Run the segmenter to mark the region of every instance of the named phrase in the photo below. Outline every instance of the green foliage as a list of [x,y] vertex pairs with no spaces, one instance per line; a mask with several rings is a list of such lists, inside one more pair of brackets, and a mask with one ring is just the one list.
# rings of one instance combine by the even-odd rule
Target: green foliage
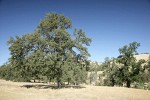
[[143,67],[144,71],[143,69],[143,73],[141,73],[141,78],[142,82],[150,82],[150,61],[149,59]]
[[106,59],[105,57],[105,61],[102,65],[103,70],[104,68],[103,72],[103,76],[105,77],[104,81],[104,85],[110,86],[114,86],[117,82],[117,77],[118,67],[116,63],[116,59],[112,58],[113,59],[109,59],[108,56]]
[[94,84],[97,85],[98,84],[97,81],[98,73],[97,73],[100,69],[101,71],[101,67],[99,63],[98,62],[94,62],[90,61],[89,71],[88,76],[88,81],[86,81],[90,84]]
[[150,90],[150,81],[147,86],[147,89]]
[[[87,46],[90,46],[91,39],[86,37],[86,34],[80,29],[74,29],[73,33],[68,33],[72,28],[71,20],[63,15],[54,13],[48,13],[45,17],[40,23],[37,28],[33,33],[27,34],[21,36],[11,37],[7,43],[8,43],[11,56],[9,59],[9,63],[5,64],[0,67],[0,78],[8,80],[19,81],[41,80],[45,79],[48,81],[56,81],[59,88],[62,82],[68,82],[68,84],[80,84],[86,82],[87,76],[87,70],[91,74],[87,77],[90,79],[90,83],[94,81],[97,85],[97,77],[103,77],[104,85],[111,86],[118,85],[122,86],[125,82],[127,87],[130,87],[131,83],[139,83],[137,87],[141,88],[146,81],[146,83],[150,82],[150,58],[148,61],[142,60],[137,61],[134,56],[138,54],[137,50],[141,43],[133,42],[128,45],[126,45],[119,49],[120,55],[116,59],[114,58],[110,59],[107,57],[104,62],[100,65],[96,62],[91,64],[88,58],[90,55],[88,52]],[[103,74],[98,76],[98,71],[103,71]]]
[[0,78],[3,79],[7,80],[11,79],[12,74],[11,69],[11,67],[5,64],[1,66],[0,69]]
[[117,85],[121,86],[125,83],[127,87],[130,87],[131,85],[131,83],[138,83],[137,88],[141,86],[143,86],[139,84],[144,84],[145,82],[149,82],[150,70],[149,71],[150,65],[149,61],[146,61],[142,59],[138,61],[134,57],[135,54],[137,54],[137,49],[140,45],[140,44],[136,42],[133,42],[128,45],[126,45],[119,49],[120,55],[117,59],[112,59],[106,58],[104,63],[101,65],[103,70],[104,77],[105,77],[104,81],[104,85],[111,86]]
[[131,82],[137,79],[137,77],[139,74],[140,69],[140,65],[136,64],[136,60],[133,55],[137,53],[136,49],[137,51],[137,49],[140,45],[140,43],[134,42],[130,43],[129,45],[125,45],[125,46],[119,49],[119,51],[121,55],[119,56],[117,61],[119,61],[117,62],[123,65],[119,68],[119,69],[121,76],[120,74],[121,80],[122,82],[126,82],[126,86],[129,87],[130,87]]
[[80,83],[85,82],[86,76],[86,71],[88,68],[88,61],[87,59],[89,55],[87,48],[90,45],[91,39],[86,37],[85,32],[84,32],[80,29],[75,29],[73,33],[68,33],[68,29],[71,29],[72,25],[71,20],[63,15],[58,14],[54,13],[50,13],[45,16],[45,19],[41,20],[35,32],[28,34],[24,35],[20,37],[17,36],[14,38],[11,37],[8,43],[10,47],[9,48],[11,55],[10,61],[11,69],[13,70],[14,74],[13,76],[14,80],[23,81],[27,81],[33,79],[41,79],[46,76],[49,81],[54,80],[56,80],[58,84],[58,88],[59,87],[61,86],[59,85],[62,81],[66,81],[74,83]]
[[140,43],[134,42],[131,43],[128,46],[126,45],[122,48],[119,49],[121,55],[120,55],[117,60],[118,62],[119,63],[123,65],[119,68],[120,73],[119,71],[120,74],[119,75],[120,80],[122,83],[126,83],[126,86],[129,87],[130,87],[130,84],[134,82],[143,83],[147,80],[142,76],[147,74],[145,72],[145,71],[147,68],[146,69],[144,63],[145,65],[146,61],[142,59],[138,61],[134,58],[134,55],[138,52],[136,51],[137,49],[140,45]]

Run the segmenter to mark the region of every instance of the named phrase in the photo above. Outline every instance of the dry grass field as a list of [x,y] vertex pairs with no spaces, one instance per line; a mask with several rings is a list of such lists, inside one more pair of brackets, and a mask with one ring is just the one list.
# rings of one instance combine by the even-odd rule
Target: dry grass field
[[[48,87],[48,85],[40,83],[33,83],[17,82],[13,82],[2,80],[0,80],[0,100],[150,100],[150,91],[146,90],[134,89],[125,88],[121,87],[112,87],[94,86],[86,86],[79,88],[71,88],[53,89]],[[35,86],[34,87],[29,88],[23,87],[24,85]],[[40,87],[35,87],[37,86],[41,86]],[[46,87],[47,85],[47,88],[43,88]]]

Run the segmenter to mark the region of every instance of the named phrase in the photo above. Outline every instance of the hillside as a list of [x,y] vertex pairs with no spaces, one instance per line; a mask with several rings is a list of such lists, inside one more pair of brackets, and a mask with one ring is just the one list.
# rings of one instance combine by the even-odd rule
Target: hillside
[[[104,80],[103,82],[104,77],[102,77],[102,75],[103,71],[95,71],[97,72],[93,71],[92,72],[88,72],[87,78],[88,76],[87,83],[91,85],[96,85],[98,83],[103,84]],[[134,56],[136,59],[138,61],[142,59],[144,59],[146,61],[150,60],[150,54],[141,54],[137,55],[134,55]],[[93,69],[97,67],[97,66],[101,66],[101,63],[95,62],[91,62],[91,64],[90,62],[91,66]],[[121,65],[117,63],[116,63],[119,67]],[[90,77],[94,77],[92,78],[90,80]]]
[[19,82],[21,83],[7,81],[3,80],[0,80],[0,100],[149,100],[150,96],[150,91],[137,89],[132,89],[120,87],[111,87],[93,86],[86,86],[79,88],[71,88],[55,89],[47,88],[47,89],[29,88],[21,87],[24,85],[38,85],[36,84],[41,85],[38,83],[31,83]]
[[134,57],[135,57],[137,61],[141,59],[147,60],[146,61],[150,59],[150,54],[140,54],[138,55],[134,55]]

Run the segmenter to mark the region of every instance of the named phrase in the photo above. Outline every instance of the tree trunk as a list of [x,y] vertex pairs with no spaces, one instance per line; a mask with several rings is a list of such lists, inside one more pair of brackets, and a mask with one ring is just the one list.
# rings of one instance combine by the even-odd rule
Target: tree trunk
[[57,82],[57,87],[60,88],[61,88],[61,83],[59,79]]
[[131,82],[128,78],[126,81],[126,85],[129,89],[130,88]]
[[90,80],[90,86],[92,82],[91,81],[91,77]]
[[47,82],[48,80],[48,85],[51,85],[51,78],[48,78]]
[[76,82],[74,84],[76,87]]
[[70,79],[68,77],[68,86],[70,83]]
[[112,80],[112,86],[116,85],[115,84],[115,80],[113,78]]

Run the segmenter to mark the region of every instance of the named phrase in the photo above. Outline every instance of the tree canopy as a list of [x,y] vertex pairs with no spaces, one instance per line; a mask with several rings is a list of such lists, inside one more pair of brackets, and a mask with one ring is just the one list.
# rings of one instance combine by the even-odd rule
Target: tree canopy
[[[119,51],[120,55],[116,58],[109,59],[108,56],[102,64],[95,62],[89,61],[88,58],[90,55],[87,47],[90,46],[91,39],[87,37],[85,32],[80,29],[75,28],[71,34],[71,31],[73,28],[71,20],[63,15],[55,13],[48,13],[43,20],[42,19],[34,32],[20,36],[10,37],[8,43],[11,56],[9,59],[9,61],[0,68],[0,78],[3,78],[7,80],[20,81],[43,80],[51,82],[57,82],[57,86],[60,87],[63,82],[67,82],[69,84],[79,84],[85,82],[89,79],[90,83],[95,82],[93,83],[98,84],[97,79],[104,82],[99,85],[106,85],[110,86],[119,85],[123,86],[123,84],[126,84],[126,87],[130,87],[133,82],[150,82],[150,59],[146,61],[142,59],[137,61],[134,55],[138,54],[137,50],[140,45],[141,44],[137,42],[133,42],[120,48],[119,47]],[[86,72],[89,71],[89,73]]]
[[74,33],[69,33],[69,29],[70,31],[72,29],[72,25],[71,20],[63,15],[54,13],[48,13],[43,20],[41,20],[39,25],[38,25],[36,30],[32,33],[27,34],[20,36],[22,37],[16,36],[14,39],[12,36],[8,42],[9,46],[9,49],[11,53],[10,64],[15,72],[17,72],[13,75],[16,76],[20,79],[24,79],[24,81],[28,81],[31,79],[41,79],[45,76],[49,81],[54,80],[56,80],[59,88],[62,81],[67,81],[75,83],[83,82],[85,75],[81,75],[83,74],[87,74],[84,72],[86,72],[88,65],[88,58],[90,55],[87,50],[87,46],[90,46],[91,39],[86,37],[85,31],[84,33],[81,29],[74,29]]

